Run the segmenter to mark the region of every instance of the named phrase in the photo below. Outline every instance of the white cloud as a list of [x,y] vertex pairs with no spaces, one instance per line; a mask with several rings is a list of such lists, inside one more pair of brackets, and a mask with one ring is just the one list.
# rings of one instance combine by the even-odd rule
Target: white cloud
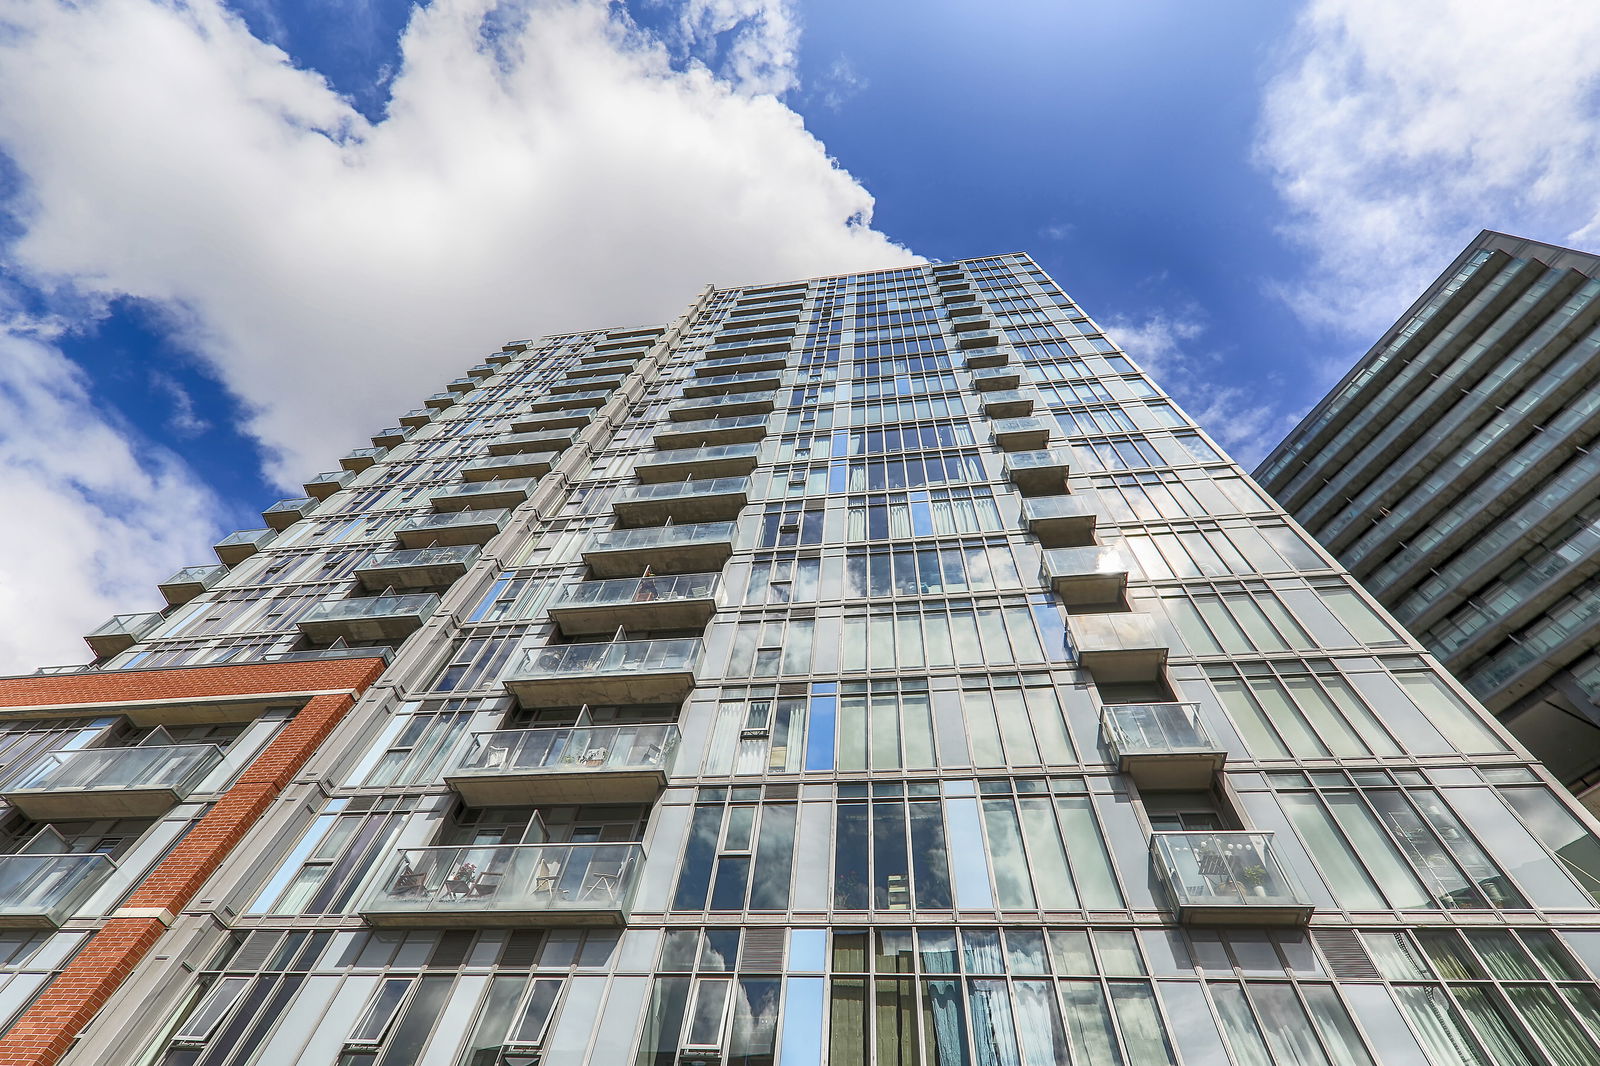
[[684,14],[700,32],[736,27],[720,79],[699,63],[674,71],[666,50],[598,1],[442,0],[413,14],[386,118],[374,123],[211,0],[172,5],[145,0],[14,0],[0,36],[0,143],[25,178],[24,233],[10,252],[31,280],[94,296],[126,294],[162,303],[186,324],[186,339],[255,413],[248,427],[275,456],[268,473],[290,488],[507,338],[572,328],[664,321],[708,282],[739,283],[901,264],[914,258],[867,226],[873,201],[769,91],[791,83],[795,27],[782,3],[696,0]]
[[1282,290],[1301,317],[1354,336],[1376,338],[1483,227],[1578,245],[1600,243],[1600,62],[1600,5],[1562,0],[1393,2],[1389,0],[1314,0],[1300,18],[1282,69],[1266,88],[1257,153],[1293,213],[1289,233],[1313,252],[1311,278]]
[[153,585],[182,565],[209,560],[208,538],[221,521],[217,502],[172,454],[133,447],[126,432],[94,409],[80,372],[36,327],[16,321],[0,324],[0,483],[5,503],[0,509],[0,673],[25,672],[42,665],[85,661],[90,656],[80,637],[113,614],[162,606]]

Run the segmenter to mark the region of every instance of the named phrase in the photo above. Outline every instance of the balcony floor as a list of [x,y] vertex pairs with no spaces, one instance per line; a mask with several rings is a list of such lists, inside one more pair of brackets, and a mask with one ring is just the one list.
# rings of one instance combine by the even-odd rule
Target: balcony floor
[[689,669],[655,672],[639,672],[608,674],[587,674],[576,672],[570,676],[510,676],[503,679],[504,686],[523,708],[558,707],[577,707],[585,704],[604,705],[633,705],[679,703],[691,693],[695,685],[695,674]]
[[495,772],[455,771],[445,774],[445,780],[470,807],[519,806],[542,804],[616,804],[653,803],[667,786],[667,776],[662,769],[608,770],[577,765],[569,772],[520,772],[515,770]]

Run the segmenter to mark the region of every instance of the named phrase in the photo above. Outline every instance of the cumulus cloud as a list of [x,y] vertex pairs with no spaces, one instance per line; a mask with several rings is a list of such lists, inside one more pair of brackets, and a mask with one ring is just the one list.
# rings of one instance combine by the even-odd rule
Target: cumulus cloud
[[[793,86],[798,27],[785,0],[687,0],[672,46],[629,21],[623,7],[598,0],[439,0],[412,13],[381,119],[370,121],[317,72],[303,69],[216,0],[11,0],[0,13],[0,147],[19,181],[6,204],[4,270],[77,327],[123,296],[159,306],[171,330],[239,399],[273,480],[289,490],[511,336],[669,320],[707,283],[737,284],[905,264],[916,258],[869,227],[873,200],[775,95]],[[71,364],[43,338],[14,330],[4,338],[4,513],[0,528],[0,670],[84,657],[76,635],[112,611],[154,606],[153,581],[183,563],[201,562],[222,518],[217,505],[173,456],[144,448],[126,428],[98,414]],[[195,424],[181,391],[171,394],[177,427]]]
[[25,180],[15,211],[25,229],[9,253],[31,280],[77,296],[129,295],[163,304],[182,325],[186,340],[254,412],[249,427],[271,455],[268,474],[290,488],[506,338],[556,330],[660,321],[677,312],[706,282],[739,283],[901,264],[914,258],[868,226],[873,200],[771,92],[791,84],[795,27],[782,3],[696,0],[684,10],[686,31],[734,33],[717,75],[701,63],[674,64],[667,48],[596,0],[443,0],[415,12],[402,40],[402,61],[385,118],[371,124],[316,73],[299,69],[214,0],[169,4],[145,0],[14,0],[0,36],[0,143]]
[[23,672],[45,664],[85,661],[89,655],[80,637],[113,614],[162,606],[153,585],[183,564],[206,560],[208,537],[221,520],[219,503],[172,454],[135,446],[124,429],[95,409],[81,374],[36,324],[15,319],[0,323],[0,483],[5,503],[0,509],[0,672]]
[[1309,280],[1282,287],[1284,296],[1304,319],[1355,336],[1376,338],[1482,227],[1588,247],[1600,242],[1600,198],[1596,194],[1600,147],[1600,5],[1559,0],[1526,0],[1513,4],[1458,0],[1394,3],[1389,0],[1314,0],[1301,16],[1281,68],[1265,90],[1257,153],[1293,214],[1287,231],[1314,254]]

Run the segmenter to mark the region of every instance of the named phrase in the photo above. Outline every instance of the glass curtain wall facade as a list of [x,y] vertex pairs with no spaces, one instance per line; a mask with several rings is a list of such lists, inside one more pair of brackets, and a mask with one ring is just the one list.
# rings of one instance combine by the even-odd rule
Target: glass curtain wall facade
[[1556,774],[1591,805],[1600,805],[1600,460],[1600,257],[1488,231],[1478,237],[1256,471],[1259,481]]
[[[554,1066],[890,1066],[1483,1066],[1600,1063],[1600,841],[1582,808],[1144,375],[1028,256],[1019,254],[775,285],[709,290],[666,329],[591,332],[510,343],[249,530],[219,544],[222,567],[188,567],[165,586],[177,606],[102,639],[102,670],[181,669],[393,648],[393,660],[194,895],[60,1061],[148,1066]],[[25,758],[15,803],[82,787],[71,757]],[[27,933],[0,967],[49,982],[38,946],[64,934]],[[63,918],[62,930],[90,930],[120,913],[114,893]],[[90,721],[58,736],[18,735],[40,753],[86,747]],[[158,773],[185,786],[201,771],[166,759]]]

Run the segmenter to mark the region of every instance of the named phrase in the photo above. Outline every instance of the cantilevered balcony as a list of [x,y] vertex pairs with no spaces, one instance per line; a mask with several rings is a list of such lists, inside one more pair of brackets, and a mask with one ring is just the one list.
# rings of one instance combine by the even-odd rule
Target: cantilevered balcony
[[982,413],[988,417],[998,419],[1008,419],[1026,416],[1032,414],[1035,404],[1035,397],[1030,393],[1013,390],[987,392],[981,396]]
[[262,512],[261,516],[270,528],[280,532],[309,515],[320,502],[311,496],[281,500]]
[[424,405],[437,411],[445,410],[458,402],[458,398],[455,394],[448,392],[432,394],[424,400]]
[[178,571],[157,586],[169,605],[178,606],[191,601],[217,583],[228,571],[228,567],[218,564],[186,567]]
[[659,526],[665,523],[702,523],[736,518],[748,501],[749,478],[731,477],[640,485],[629,489],[612,504],[619,526]]
[[526,501],[539,482],[537,478],[517,478],[488,481],[475,481],[452,486],[434,494],[430,501],[436,512],[449,512],[471,509],[514,508]]
[[472,367],[467,371],[468,375],[483,380],[490,378],[496,373],[496,366],[487,361],[486,362]]
[[973,370],[997,367],[1005,365],[1010,362],[1012,351],[1009,347],[1004,346],[971,349],[964,353],[964,365],[966,369]]
[[654,444],[658,450],[670,450],[679,448],[760,441],[766,437],[768,430],[768,415],[753,414],[723,417],[690,422],[674,423],[657,431],[654,437]]
[[678,703],[687,697],[695,685],[694,673],[703,652],[700,638],[675,638],[648,640],[623,640],[601,643],[554,645],[528,650],[502,682],[523,708]]
[[515,433],[536,433],[581,427],[590,423],[595,413],[601,406],[597,406],[543,414],[513,422],[510,428]]
[[468,376],[449,381],[446,387],[448,391],[464,395],[476,389],[480,383],[476,378]]
[[1274,853],[1272,832],[1157,832],[1151,836],[1152,861],[1158,877],[1167,892],[1181,922],[1192,925],[1306,925],[1314,906],[1305,898]]
[[1000,366],[973,371],[971,376],[974,386],[981,392],[1003,392],[1017,389],[1021,382],[1021,373],[1019,368]]
[[610,359],[589,364],[584,364],[570,368],[566,375],[569,380],[596,377],[613,377],[626,376],[638,362],[639,356],[624,352],[624,357]]
[[374,445],[383,447],[392,448],[402,443],[414,433],[414,428],[402,425],[384,428],[373,435],[371,439]]
[[718,477],[748,475],[756,468],[760,446],[757,442],[652,452],[640,456],[633,469],[641,482],[649,484]]
[[461,469],[461,476],[465,482],[487,482],[540,477],[549,472],[561,453],[555,452],[517,453],[493,456],[472,462]]
[[1125,591],[1128,577],[1126,561],[1114,548],[1095,546],[1048,549],[1043,554],[1042,575],[1049,583],[1059,598],[1069,607],[1086,608],[1119,604]]
[[485,448],[490,455],[501,455],[531,452],[543,453],[563,451],[575,442],[582,431],[578,428],[527,433],[510,433],[490,441]]
[[684,383],[682,390],[684,397],[696,397],[770,391],[780,389],[783,376],[777,372],[760,372],[728,374],[688,381]]
[[1079,664],[1097,683],[1152,682],[1162,679],[1169,648],[1159,639],[1153,620],[1146,614],[1134,612],[1115,612],[1090,614],[1068,614],[1066,618],[1068,633]]
[[73,853],[69,854],[22,854],[0,855],[0,928],[56,929],[74,915],[117,867],[114,861],[100,853]]
[[399,424],[416,428],[429,424],[436,413],[433,409],[426,408],[412,409],[401,415],[398,420]]
[[307,496],[317,500],[326,500],[340,490],[348,486],[357,475],[348,469],[335,472],[322,473],[304,483],[303,487]]
[[385,641],[399,642],[422,626],[439,606],[439,595],[431,593],[406,593],[324,601],[315,605],[297,620],[297,625],[306,638],[317,644],[329,644],[341,638],[350,643]]
[[373,465],[387,454],[388,449],[383,447],[373,447],[353,450],[340,460],[342,467],[346,470],[358,472],[365,470]]
[[446,587],[464,575],[478,557],[480,550],[476,545],[455,545],[451,546],[390,550],[376,553],[356,568],[355,575],[364,589],[373,592],[382,592],[388,589],[434,589]]
[[0,797],[34,821],[45,822],[75,820],[160,817],[190,796],[223,758],[222,750],[214,744],[181,744],[89,749],[51,752],[0,788]]
[[164,618],[159,612],[117,614],[83,637],[96,657],[101,659],[118,654],[132,647],[159,626]]
[[532,413],[593,407],[598,403],[603,403],[609,400],[610,394],[608,390],[594,389],[585,389],[584,391],[545,395],[528,401],[524,404],[525,411]]
[[598,533],[582,554],[596,579],[642,575],[647,567],[657,574],[713,572],[720,570],[732,552],[735,525],[732,521],[615,530]]
[[1130,776],[1142,790],[1208,790],[1226,761],[1226,752],[1206,731],[1195,703],[1170,703],[1108,705],[1102,710],[1101,729],[1103,739],[1117,761],[1119,769]]
[[655,575],[586,581],[567,585],[547,609],[550,617],[566,636],[616,633],[619,628],[634,631],[703,629],[716,610],[720,576],[714,572],[697,574]]
[[1065,481],[1071,469],[1071,454],[1065,447],[1041,450],[1012,452],[1004,458],[1005,472],[1023,496],[1049,496],[1067,492]]
[[787,354],[791,341],[791,333],[780,336],[757,339],[746,339],[718,341],[708,346],[706,353],[714,358],[740,358],[745,356],[778,353]]
[[775,406],[775,399],[772,393],[736,393],[728,395],[680,400],[668,406],[669,418],[676,422],[689,422],[725,416],[771,413]]
[[272,541],[277,536],[274,530],[264,528],[238,531],[224,538],[214,546],[214,550],[221,562],[231,567],[237,565],[256,553]]
[[1040,416],[999,419],[993,422],[991,431],[996,445],[1008,452],[1041,450],[1045,447],[1051,434],[1052,424]]
[[414,516],[396,527],[395,534],[400,546],[410,548],[472,544],[481,545],[486,543],[502,530],[510,517],[510,511],[503,509],[470,510]]
[[1081,496],[1061,495],[1024,499],[1021,514],[1027,528],[1045,548],[1082,548],[1093,544],[1098,515]]
[[983,305],[972,293],[956,293],[945,295],[945,312],[951,320],[983,315],[986,311]]
[[510,346],[503,346],[503,350],[485,357],[485,363],[498,368],[509,364],[514,358],[513,352],[525,349],[525,344],[521,348]]
[[992,329],[994,322],[988,315],[977,313],[967,313],[952,316],[950,320],[952,327],[960,333],[967,333],[975,331]]
[[462,928],[543,927],[623,925],[628,919],[633,895],[645,860],[643,846],[636,843],[586,843],[417,848],[399,850],[380,871],[356,909],[369,924],[379,927],[447,927]]
[[546,389],[553,396],[564,394],[587,396],[598,391],[601,395],[608,395],[619,387],[626,378],[626,374],[605,376],[606,377],[580,378],[566,377],[551,383]]
[[629,724],[569,726],[475,733],[468,749],[443,776],[470,807],[546,804],[616,804],[653,803],[665,787],[680,732],[675,724]]
[[757,354],[746,354],[708,359],[695,366],[696,376],[703,379],[739,374],[753,373],[764,370],[781,370],[787,366],[790,356],[785,343],[784,350]]
[[664,326],[650,326],[621,330],[609,331],[605,337],[596,342],[593,350],[602,351],[637,346],[641,344],[654,345],[665,332]]

